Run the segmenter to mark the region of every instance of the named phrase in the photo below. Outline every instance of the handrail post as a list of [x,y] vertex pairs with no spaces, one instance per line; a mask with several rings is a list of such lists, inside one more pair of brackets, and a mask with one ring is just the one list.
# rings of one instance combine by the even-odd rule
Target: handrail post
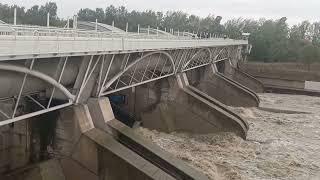
[[18,24],[17,23],[17,10],[18,9],[14,8],[14,25]]
[[122,42],[122,50],[124,50],[124,37],[121,38]]
[[128,33],[128,21],[126,24],[126,33]]
[[50,21],[49,23],[50,19],[50,13],[48,11],[47,16],[47,27],[51,26],[50,25]]
[[71,28],[70,27],[70,20],[68,16],[67,23],[67,29]]
[[159,27],[157,27],[157,37],[159,34]]
[[77,29],[77,15],[74,15],[73,18],[73,29]]
[[95,24],[95,30],[97,33],[98,29],[98,19],[96,19]]

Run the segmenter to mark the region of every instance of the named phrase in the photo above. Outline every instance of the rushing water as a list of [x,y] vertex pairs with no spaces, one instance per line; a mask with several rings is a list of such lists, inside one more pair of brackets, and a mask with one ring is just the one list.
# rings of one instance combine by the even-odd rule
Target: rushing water
[[[176,133],[166,134],[141,128],[136,131],[143,136],[190,165],[206,174],[209,178],[217,180],[230,179],[246,179],[255,180],[270,179],[303,180],[307,179],[320,180],[320,98],[305,96],[270,94],[260,94],[261,102],[261,106],[291,110],[290,113],[285,111],[280,113],[265,111],[255,108],[231,108],[240,113],[250,124],[247,140],[244,140],[232,133],[225,133],[200,135],[181,133]],[[303,111],[301,112],[291,112],[293,111]]]

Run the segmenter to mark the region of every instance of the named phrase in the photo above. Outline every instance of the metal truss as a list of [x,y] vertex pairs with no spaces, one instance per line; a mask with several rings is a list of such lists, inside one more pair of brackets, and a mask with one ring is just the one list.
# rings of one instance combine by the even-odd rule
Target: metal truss
[[184,66],[183,66],[181,71],[183,72],[197,68],[204,66],[205,66],[211,63],[212,59],[212,54],[210,49],[208,48],[204,48],[199,50],[194,54],[185,62]]
[[82,94],[82,93],[86,87],[93,73],[96,69],[97,67],[101,60],[101,62],[100,66],[103,66],[105,59],[105,55],[98,55],[94,63],[94,58],[93,54],[90,58],[89,62],[86,69],[79,91],[75,100],[75,103],[79,103],[79,100]]
[[132,87],[160,79],[173,75],[174,75],[175,71],[175,64],[174,60],[170,54],[166,52],[161,51],[154,52],[148,53],[135,60],[130,64],[128,65],[129,60],[130,56],[126,58],[126,61],[123,69],[112,78],[108,81],[106,81],[113,61],[112,59],[103,82],[99,93],[99,97],[102,96]]
[[220,61],[224,61],[229,59],[230,49],[229,47],[225,47],[220,50],[220,51],[215,57],[213,61],[213,63],[219,62]]
[[183,63],[184,64],[181,68],[180,72],[184,72],[187,71],[212,64],[222,61],[228,60],[233,56],[235,56],[232,54],[237,52],[233,51],[234,48],[232,47],[218,47],[214,48],[205,48],[197,50],[194,49],[189,51],[185,57],[184,56],[185,59]]
[[[35,116],[52,111],[72,105],[75,97],[70,91],[61,84],[60,85],[65,68],[68,58],[61,58],[60,61],[62,64],[61,68],[57,68],[57,72],[58,78],[57,80],[44,73],[34,70],[34,66],[36,59],[28,60],[25,64],[29,67],[22,67],[20,66],[1,63],[0,66],[0,70],[7,71],[15,72],[24,75],[21,83],[19,92],[17,96],[7,98],[1,101],[3,103],[0,107],[0,116],[2,116],[3,121],[0,121],[0,126],[1,126],[15,122]],[[36,94],[24,94],[24,89],[28,80],[28,76],[39,79],[51,85],[53,89],[50,96],[49,101],[45,104],[38,99]],[[56,105],[52,105],[52,99],[56,90],[58,90],[64,94],[67,100],[63,103]],[[37,110],[32,111],[25,114],[23,110],[26,100],[38,106]],[[4,108],[4,104],[10,107],[8,108]]]

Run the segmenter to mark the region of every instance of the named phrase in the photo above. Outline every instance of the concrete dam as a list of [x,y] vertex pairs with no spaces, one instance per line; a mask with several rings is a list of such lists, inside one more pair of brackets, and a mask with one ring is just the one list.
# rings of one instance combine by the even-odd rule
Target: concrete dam
[[259,107],[260,97],[256,94],[265,92],[267,86],[258,77],[248,74],[243,65],[245,57],[250,53],[250,46],[245,38],[240,40],[217,37],[201,39],[185,34],[176,35],[149,28],[137,33],[124,32],[112,26],[87,22],[78,22],[77,28],[67,28],[9,25],[0,25],[0,171],[0,179],[53,179],[60,180],[103,179],[107,180],[146,179],[209,179],[206,175],[136,134],[133,130],[140,127],[161,132],[183,132],[199,134],[230,132],[245,140],[250,127],[246,119],[231,107]]

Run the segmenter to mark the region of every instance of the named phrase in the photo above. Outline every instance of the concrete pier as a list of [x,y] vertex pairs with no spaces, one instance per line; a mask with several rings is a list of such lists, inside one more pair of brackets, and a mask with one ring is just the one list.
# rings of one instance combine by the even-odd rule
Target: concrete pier
[[234,67],[227,61],[225,61],[225,68],[224,75],[229,78],[248,88],[256,93],[263,93],[264,91],[264,87],[263,83],[253,76],[243,71],[239,68],[238,67]]
[[128,96],[129,101],[134,99],[134,107],[132,107],[130,102],[123,108],[133,113],[142,121],[142,126],[147,128],[165,132],[181,131],[195,133],[211,133],[225,131],[237,132],[244,138],[248,127],[244,120],[239,117],[235,117],[231,111],[231,110],[221,103],[208,95],[203,96],[204,93],[195,92],[193,89],[188,88],[187,84],[183,85],[186,75],[183,76],[164,79],[148,86],[141,86],[136,88],[135,91],[140,93],[133,93],[129,91],[123,93]]
[[[158,175],[153,178],[156,179],[162,177],[172,177],[175,179],[201,179],[206,180],[207,177],[195,170],[184,164],[185,163],[160,149],[160,148],[146,141],[134,133],[132,129],[121,123],[119,120],[115,119],[108,98],[102,99],[90,99],[88,103],[91,114],[94,114],[94,123],[97,128],[101,129],[105,132],[109,132],[117,142],[126,147],[140,156],[152,164],[156,166],[159,170]],[[89,131],[88,136],[93,136]]]
[[212,97],[213,97],[223,103],[230,106],[247,107],[255,107],[259,106],[259,98],[256,94],[256,93],[244,86],[232,80],[220,73],[216,71],[215,72],[213,67],[205,67],[205,71],[204,75],[200,78],[198,88]]

